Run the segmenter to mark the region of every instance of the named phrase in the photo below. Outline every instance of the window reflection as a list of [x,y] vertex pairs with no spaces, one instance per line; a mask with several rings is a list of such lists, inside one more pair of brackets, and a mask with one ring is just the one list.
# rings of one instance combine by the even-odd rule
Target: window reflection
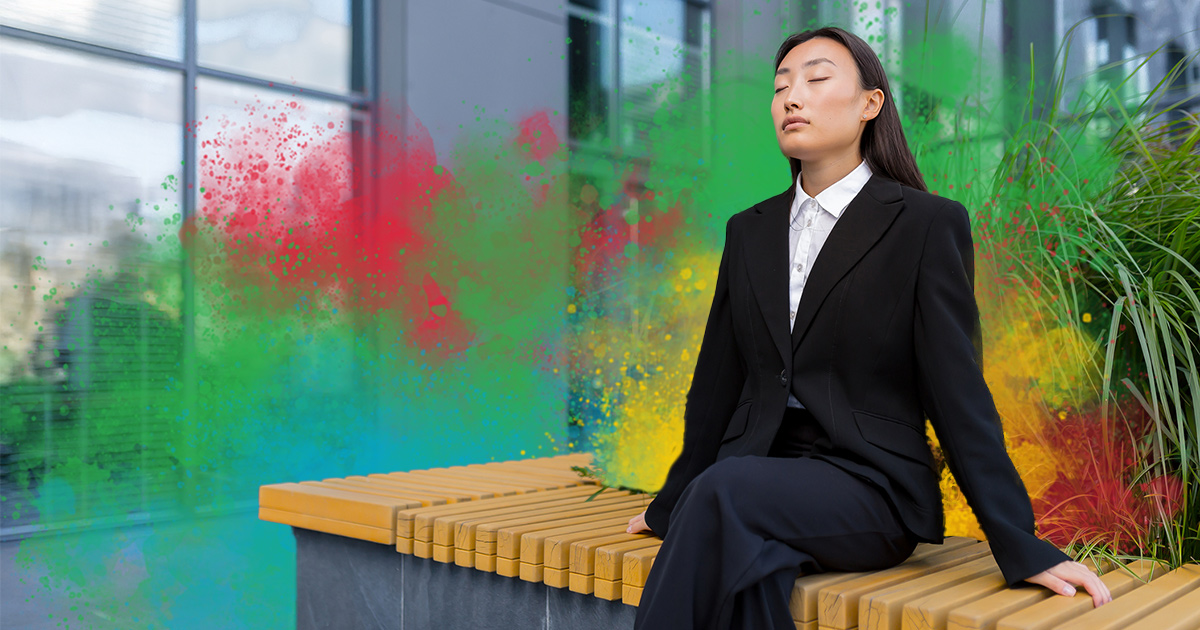
[[[356,193],[353,179],[358,147],[350,131],[355,112],[345,104],[279,94],[223,81],[203,78],[198,82],[197,99],[197,184],[206,193],[197,199],[197,215],[203,219],[216,218],[220,225],[230,225],[224,233],[230,240],[263,232],[279,224],[304,234],[305,223],[362,234],[364,217],[348,214],[346,204]],[[319,352],[291,356],[295,391],[353,394],[349,371],[334,366],[349,366],[338,354],[347,348],[324,348]],[[220,323],[213,310],[197,308],[197,349],[203,362],[211,359],[221,337]],[[211,297],[206,290],[213,278],[197,277],[197,300],[220,299],[222,288]],[[304,380],[318,370],[321,360],[327,363],[320,379]],[[236,208],[229,208],[224,192],[232,192],[237,200]],[[290,253],[301,256],[312,253],[299,250]],[[247,165],[262,164],[262,171]],[[264,251],[276,251],[269,244]]]
[[198,0],[197,30],[199,63],[203,66],[336,93],[347,93],[351,87],[351,0]]
[[6,0],[0,3],[0,23],[10,26],[146,55],[178,60],[182,58],[182,0]]
[[[5,525],[151,510],[172,500],[173,483],[139,471],[166,469],[167,419],[145,404],[150,391],[162,391],[178,369],[180,346],[180,289],[177,265],[164,267],[142,257],[147,245],[179,227],[182,75],[0,37],[0,154],[0,322],[0,380],[5,448],[20,454],[3,474]],[[54,466],[75,459],[106,469],[120,490],[101,497],[90,496],[87,483],[53,483],[45,476]],[[42,512],[19,508],[36,494]]]
[[570,16],[568,23],[569,48],[568,67],[569,133],[571,137],[586,142],[603,144],[608,142],[610,121],[608,101],[612,93],[612,61],[609,28],[597,22],[580,17]]
[[[622,112],[619,132],[621,146],[636,153],[644,153],[649,147],[651,130],[659,126],[654,121],[655,114],[663,107],[671,108],[698,94],[702,85],[701,77],[704,70],[701,48],[688,43],[688,39],[697,37],[692,25],[702,23],[701,9],[683,2],[647,2],[639,0],[623,0],[620,5],[621,19],[620,52],[620,83]],[[693,106],[690,110],[673,112],[689,124],[698,124],[700,111]]]

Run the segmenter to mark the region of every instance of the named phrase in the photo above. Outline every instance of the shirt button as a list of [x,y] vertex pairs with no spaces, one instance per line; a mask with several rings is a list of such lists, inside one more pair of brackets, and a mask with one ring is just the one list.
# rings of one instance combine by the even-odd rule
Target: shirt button
[[794,320],[796,316],[796,312],[797,311],[793,310],[791,311],[790,312],[790,318]]
[[781,386],[786,387],[787,385],[787,374],[785,368],[781,373],[779,377]]
[[803,262],[800,262],[796,264],[796,270],[798,271],[802,271],[803,269]]

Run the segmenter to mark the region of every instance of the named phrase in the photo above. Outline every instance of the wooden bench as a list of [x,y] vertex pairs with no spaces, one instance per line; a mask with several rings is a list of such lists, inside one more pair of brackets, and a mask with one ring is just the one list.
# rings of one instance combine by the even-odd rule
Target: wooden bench
[[[624,533],[628,520],[643,510],[650,497],[609,488],[587,501],[598,489],[594,482],[580,478],[570,467],[590,463],[586,454],[261,486],[259,519],[293,526],[297,541],[297,627],[427,627],[566,628],[582,630],[630,627],[661,540],[651,535]],[[1085,590],[1068,599],[1036,585],[1007,588],[986,542],[953,536],[940,545],[920,544],[907,561],[881,572],[807,574],[796,579],[790,605],[797,628],[806,630],[909,629],[1001,630],[1134,628],[1147,629],[1200,628],[1200,565],[1189,564],[1172,571],[1145,560],[1097,568],[1115,600],[1095,610]]]

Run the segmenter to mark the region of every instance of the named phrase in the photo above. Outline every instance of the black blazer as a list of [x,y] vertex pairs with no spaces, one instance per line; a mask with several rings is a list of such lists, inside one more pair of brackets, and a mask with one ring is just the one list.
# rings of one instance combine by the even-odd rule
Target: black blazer
[[951,471],[980,522],[1005,580],[1011,586],[1071,557],[1035,535],[1030,498],[1005,449],[999,416],[982,374],[978,310],[973,293],[974,251],[968,214],[962,203],[925,193],[874,173],[836,222],[813,265],[798,308],[794,328],[789,335],[788,229],[792,187],[729,218],[714,296],[686,401],[683,446],[661,489],[646,510],[646,522],[656,535],[666,537],[674,504],[687,484],[716,460],[743,455],[766,455],[784,414],[789,388],[828,433],[836,453],[820,457],[883,488],[895,502],[908,529],[923,541],[941,544],[944,534],[942,496],[923,422],[931,420]]

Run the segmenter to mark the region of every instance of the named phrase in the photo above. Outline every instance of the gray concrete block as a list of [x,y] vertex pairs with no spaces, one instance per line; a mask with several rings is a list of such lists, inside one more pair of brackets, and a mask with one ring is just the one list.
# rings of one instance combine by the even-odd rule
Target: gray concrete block
[[362,629],[393,629],[399,627],[402,605],[400,584],[402,556],[389,546],[301,529],[293,528],[297,549],[297,628],[307,630],[351,628]]
[[610,630],[632,627],[637,608],[616,601],[612,602],[558,588],[399,553],[393,547],[293,527],[297,543],[297,628],[305,630],[348,628],[359,629],[419,630],[435,628],[450,630]]

